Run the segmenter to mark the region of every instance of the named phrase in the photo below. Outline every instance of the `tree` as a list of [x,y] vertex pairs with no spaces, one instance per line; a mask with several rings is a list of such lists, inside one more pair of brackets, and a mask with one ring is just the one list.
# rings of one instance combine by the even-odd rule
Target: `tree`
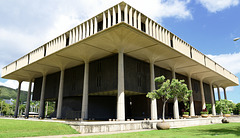
[[159,83],[158,84],[158,89],[153,91],[154,92],[147,92],[149,93],[145,96],[151,99],[158,99],[162,98],[163,104],[163,113],[162,115],[163,119],[164,122],[165,118],[165,106],[167,102],[170,99],[174,99],[172,98],[177,97],[179,101],[183,101],[185,105],[186,105],[189,98],[192,92],[191,90],[188,90],[187,86],[184,82],[184,80],[172,79],[172,81],[171,82],[168,78],[165,82],[165,78],[164,76],[160,76],[155,78],[155,82]]
[[206,108],[209,114],[212,114],[212,104],[206,104]]
[[216,101],[216,112],[220,114],[222,111],[224,115],[225,114],[228,114],[232,113],[234,108],[235,108],[235,104],[231,101],[229,101],[225,99],[221,99],[220,101]]
[[55,108],[55,101],[49,101],[48,104],[48,110],[47,115],[49,116],[54,112]]
[[234,110],[233,108],[233,113],[235,114],[239,114],[240,112],[240,103],[237,103],[235,106]]
[[25,112],[26,106],[26,104],[20,104],[19,107],[19,112],[20,114],[24,112]]
[[2,113],[5,115],[10,115],[10,116],[14,114],[13,110],[13,106],[9,104],[8,104],[3,101],[2,109]]

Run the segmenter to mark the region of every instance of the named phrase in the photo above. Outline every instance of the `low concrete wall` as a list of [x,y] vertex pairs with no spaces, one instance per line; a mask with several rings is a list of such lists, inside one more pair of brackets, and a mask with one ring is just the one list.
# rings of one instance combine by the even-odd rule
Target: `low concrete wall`
[[108,132],[120,131],[133,130],[148,129],[152,129],[153,127],[153,123],[149,121],[114,121],[110,122],[104,121],[106,122],[78,122],[80,123],[74,122],[68,123],[71,127],[77,130],[78,132],[83,133],[91,133]]
[[[71,127],[75,129],[79,132],[83,134],[84,133],[93,133],[108,132],[123,131],[132,130],[151,129],[156,129],[156,126],[157,122],[162,122],[162,120],[146,120],[142,121],[113,121],[85,122],[70,121],[66,122],[65,123],[69,124]],[[187,127],[191,126],[206,125],[219,123],[223,123],[220,121],[224,118],[222,117],[210,117],[208,118],[200,118],[188,119],[166,120],[166,122],[169,122],[171,128]],[[239,116],[237,117],[230,117],[227,119],[231,122],[240,122],[240,118]]]

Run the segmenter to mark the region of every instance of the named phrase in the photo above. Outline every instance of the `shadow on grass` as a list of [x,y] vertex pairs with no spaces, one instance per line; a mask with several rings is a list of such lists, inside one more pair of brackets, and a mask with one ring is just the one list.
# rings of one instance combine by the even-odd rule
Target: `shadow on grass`
[[235,135],[236,137],[240,137],[240,126],[226,126],[226,128],[214,128],[214,125],[212,129],[206,129],[201,131],[203,132],[199,135],[207,135],[214,136],[219,135],[217,136],[226,135],[224,136],[231,135]]

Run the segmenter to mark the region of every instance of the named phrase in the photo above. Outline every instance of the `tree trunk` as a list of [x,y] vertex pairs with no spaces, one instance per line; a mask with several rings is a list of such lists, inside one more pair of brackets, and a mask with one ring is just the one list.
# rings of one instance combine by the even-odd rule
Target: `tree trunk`
[[164,101],[163,104],[163,112],[162,117],[163,115],[163,121],[165,121],[165,106],[167,101]]

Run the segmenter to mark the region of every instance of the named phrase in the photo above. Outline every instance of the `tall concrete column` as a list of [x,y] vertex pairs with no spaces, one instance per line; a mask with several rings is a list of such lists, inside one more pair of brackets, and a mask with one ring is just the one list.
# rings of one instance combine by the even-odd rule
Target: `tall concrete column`
[[224,92],[224,98],[227,100],[226,88],[223,88]]
[[45,93],[46,79],[46,74],[43,75],[42,84],[41,93],[40,102],[39,113],[39,117],[40,119],[44,118],[45,103],[45,102],[44,98],[45,99],[44,95],[45,97]]
[[[155,76],[154,69],[154,65],[151,61],[150,63],[150,79],[151,85],[150,83],[151,89],[151,91],[154,91],[155,89],[155,80],[154,82]],[[151,100],[151,119],[153,120],[157,120],[157,100],[155,99],[153,100]]]
[[29,85],[28,93],[27,98],[26,109],[25,114],[25,118],[28,118],[29,116],[30,103],[31,95],[32,84],[32,80],[30,80]]
[[18,91],[17,96],[15,109],[14,116],[16,119],[18,117],[19,103],[20,95],[21,89],[21,85],[22,81],[19,81]]
[[61,119],[62,117],[62,106],[63,96],[64,82],[64,69],[61,69],[60,81],[59,88],[58,98],[57,111],[57,116],[56,114],[57,119]]
[[[174,97],[174,102],[173,109],[174,115],[174,119],[179,119],[179,112],[178,101],[177,97]],[[175,71],[176,70],[172,69],[172,79],[176,79],[176,76]]]
[[[193,97],[193,92],[190,97],[190,116],[195,116],[194,102]],[[189,74],[188,78],[188,82],[189,90],[193,90],[192,89],[191,77]]]
[[123,52],[119,52],[118,57],[118,89],[117,106],[117,119],[120,121],[125,121],[125,97],[124,88],[125,90],[124,85],[124,57]]
[[205,109],[206,108],[205,97],[204,91],[203,82],[201,78],[200,83],[201,94],[202,104],[202,109]]
[[210,87],[211,97],[212,111],[212,115],[216,115],[215,103],[214,98],[214,92],[212,87],[212,83],[210,83]]
[[45,112],[45,116],[47,116],[48,112],[48,101],[46,101]]
[[[218,99],[220,102],[221,99],[220,90],[219,86],[217,86],[218,95]],[[222,109],[220,112],[220,115],[223,115]]]
[[218,95],[218,99],[220,102],[221,99],[220,90],[219,86],[217,86]]
[[89,78],[89,62],[87,61],[85,61],[84,77],[83,91],[82,104],[82,108],[81,117],[83,120],[87,120],[88,118],[88,84],[89,80],[88,82]]

